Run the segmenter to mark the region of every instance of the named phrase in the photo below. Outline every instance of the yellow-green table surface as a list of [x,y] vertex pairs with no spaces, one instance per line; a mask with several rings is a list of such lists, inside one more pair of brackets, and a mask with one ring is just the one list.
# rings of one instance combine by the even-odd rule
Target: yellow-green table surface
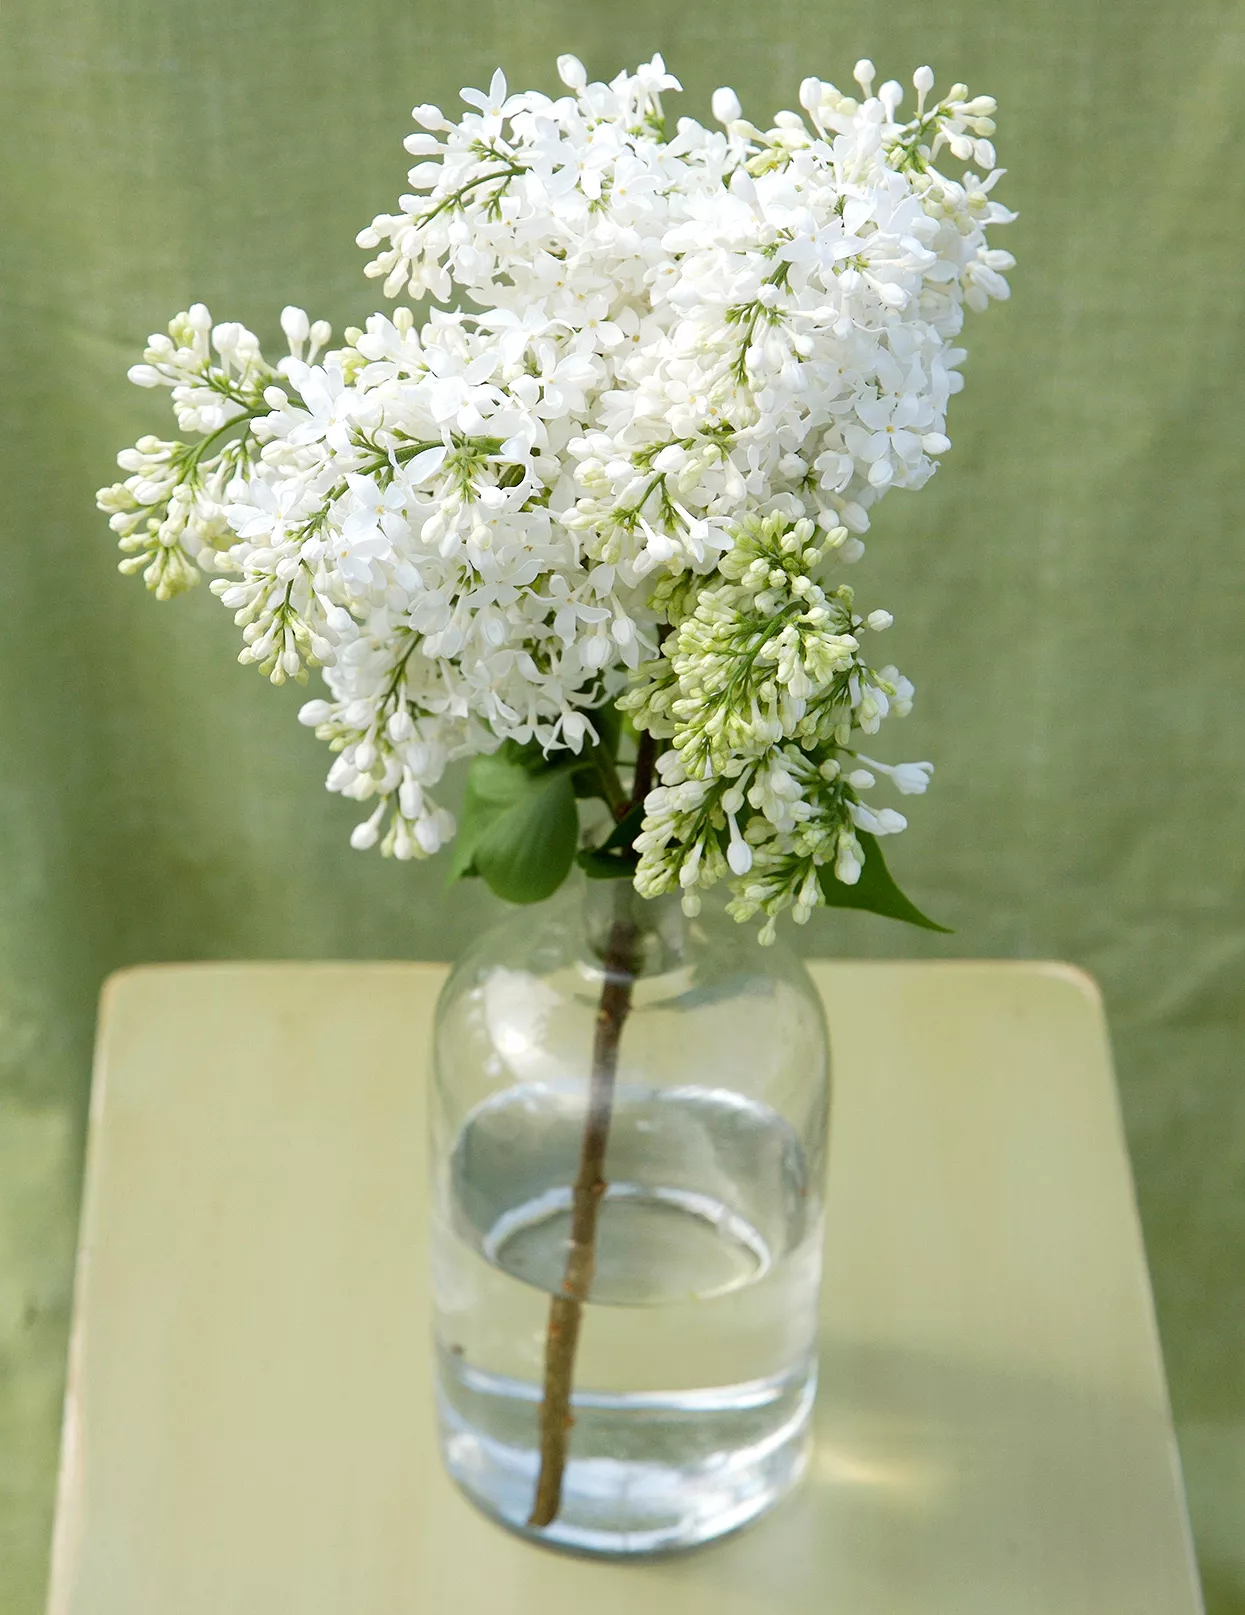
[[441,1473],[434,1436],[426,1288],[424,1111],[432,1007],[445,971],[433,965],[229,965],[148,969],[114,978],[105,994],[97,1059],[49,1615],[412,1615],[453,1610],[511,1615],[630,1615],[640,1601],[655,1615],[1000,1615],[1194,1615],[1200,1604],[1148,1283],[1100,1005],[1089,979],[1059,965],[842,963],[815,967],[829,1017],[835,1071],[819,1394],[812,1470],[798,1493],[750,1532],[689,1557],[633,1567],[569,1560],[516,1540],[474,1512]]
[[939,771],[891,856],[905,887],[957,934],[931,938],[859,916],[818,916],[799,940],[814,955],[1070,957],[1102,982],[1208,1603],[1216,1615],[1245,1613],[1245,766],[1241,424],[1245,416],[1245,172],[1236,131],[1245,97],[1245,4],[1233,0],[475,0],[6,0],[0,15],[0,545],[5,616],[0,641],[0,1612],[36,1615],[44,1602],[92,1030],[100,982],[116,967],[157,958],[452,957],[497,911],[475,885],[444,892],[442,862],[399,869],[346,846],[353,808],[321,791],[328,756],[293,718],[300,691],[275,692],[235,661],[238,631],[207,592],[160,609],[116,571],[112,538],[92,503],[119,446],[167,424],[162,401],[124,381],[144,337],[195,298],[275,339],[280,306],[293,300],[343,329],[381,304],[353,235],[403,190],[410,109],[506,70],[513,84],[555,90],[554,57],[572,49],[601,77],[661,49],[687,86],[681,105],[706,118],[713,86],[733,82],[750,111],[791,105],[806,72],[844,83],[863,53],[904,82],[920,62],[1000,98],[1001,193],[1021,214],[1005,234],[1020,260],[1012,300],[972,324],[966,388],[949,416],[954,448],[922,494],[887,498],[856,579],[863,597],[896,613],[887,651],[918,685],[917,707],[882,755],[934,759]]

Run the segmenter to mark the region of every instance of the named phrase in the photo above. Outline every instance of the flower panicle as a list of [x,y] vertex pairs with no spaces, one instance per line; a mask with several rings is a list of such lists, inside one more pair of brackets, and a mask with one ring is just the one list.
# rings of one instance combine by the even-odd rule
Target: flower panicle
[[[158,599],[168,599],[197,584],[204,570],[227,569],[235,536],[225,515],[231,489],[248,475],[259,449],[255,426],[271,409],[264,395],[281,374],[264,360],[256,335],[238,323],[214,324],[206,306],[197,303],[171,320],[167,332],[151,335],[141,363],[129,368],[129,380],[145,388],[169,388],[179,431],[196,435],[191,441],[165,440],[147,434],[117,457],[127,478],[97,492],[97,506],[108,515],[125,558],[119,565],[124,574],[140,573]],[[292,356],[300,355],[309,342],[312,358],[332,334],[324,321],[312,326],[302,310],[290,307],[281,316]]]
[[[864,800],[878,780],[909,796],[928,784],[930,765],[862,762],[857,743],[911,706],[912,684],[871,649],[891,614],[858,608],[848,569],[861,560],[875,505],[893,488],[922,488],[950,450],[947,412],[962,383],[964,319],[1006,295],[1010,256],[991,237],[1014,216],[996,198],[995,103],[956,84],[937,96],[930,68],[913,74],[914,102],[862,60],[850,94],[814,77],[799,86],[799,107],[757,125],[727,87],[713,96],[714,126],[667,113],[675,81],[660,56],[604,83],[563,55],[558,95],[511,90],[503,75],[464,95],[461,115],[417,106],[407,193],[359,234],[368,274],[395,303],[351,329],[332,351],[328,326],[289,306],[279,317],[288,352],[273,365],[252,332],[194,305],[151,340],[130,379],[169,393],[179,435],[143,438],[119,458],[125,478],[98,495],[132,571],[165,599],[207,573],[242,635],[240,658],[277,684],[319,673],[327,690],[311,724],[336,752],[328,788],[373,806],[352,840],[402,858],[428,855],[454,832],[434,797],[447,761],[515,746],[550,762],[598,746],[612,704],[666,747],[638,843],[640,889],[698,891],[725,878],[739,917],[811,914],[827,879],[858,882],[871,837],[898,832],[903,815]],[[431,299],[423,319],[405,300]]]
[[730,879],[736,918],[764,913],[767,924],[788,907],[800,924],[822,903],[821,869],[849,886],[858,880],[865,860],[856,831],[886,836],[906,828],[906,819],[892,808],[873,809],[860,798],[883,774],[905,795],[924,790],[933,771],[929,763],[855,767],[857,733],[876,734],[885,716],[909,712],[914,688],[892,665],[875,670],[867,658],[863,642],[892,625],[891,613],[877,609],[861,617],[851,587],[824,588],[816,573],[843,542],[844,528],[821,534],[807,517],[792,523],[780,514],[742,522],[716,573],[707,578],[663,644],[661,655],[640,667],[619,703],[638,726],[671,742],[659,761],[661,784],[649,798],[640,836],[637,887],[649,896],[682,887],[685,906],[695,912],[699,890]]

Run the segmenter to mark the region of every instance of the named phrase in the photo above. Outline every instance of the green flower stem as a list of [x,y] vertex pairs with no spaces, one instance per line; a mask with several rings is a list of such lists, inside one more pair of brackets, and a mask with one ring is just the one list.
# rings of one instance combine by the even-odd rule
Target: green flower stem
[[621,821],[634,804],[623,786],[613,759],[601,748],[595,764],[596,774],[601,787],[601,794],[616,821]]
[[264,404],[257,408],[247,406],[244,413],[232,418],[190,446],[182,462],[183,471],[192,478],[197,477],[198,469],[207,450],[220,439],[240,426],[245,426],[244,438],[250,431],[249,422],[269,413],[269,407]]
[[415,218],[415,224],[421,226],[430,222],[444,211],[457,209],[473,190],[494,180],[503,181],[503,192],[511,179],[522,176],[526,170],[518,165],[508,164],[503,167],[476,176]]

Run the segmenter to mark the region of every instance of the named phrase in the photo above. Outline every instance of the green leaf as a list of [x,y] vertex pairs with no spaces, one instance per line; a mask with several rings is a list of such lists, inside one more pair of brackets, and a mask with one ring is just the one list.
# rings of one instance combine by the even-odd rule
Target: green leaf
[[877,838],[861,830],[856,834],[866,857],[859,881],[854,885],[848,885],[836,879],[831,866],[823,866],[820,872],[820,884],[828,906],[861,909],[934,931],[951,934],[949,929],[932,920],[916,907],[899,888],[888,869]]
[[513,747],[474,761],[469,772],[449,880],[478,874],[496,895],[513,903],[531,903],[545,899],[559,887],[573,865],[578,839],[578,817],[570,771],[566,766],[538,767],[523,748]]
[[577,861],[591,879],[631,878],[639,861],[632,845],[640,830],[644,815],[644,803],[637,803],[615,827],[608,839],[598,847],[579,852]]
[[560,773],[543,783],[536,783],[508,810],[497,816],[477,845],[473,864],[490,889],[504,900],[520,904],[542,901],[558,889],[572,868],[578,840],[578,818],[573,787],[568,773]]

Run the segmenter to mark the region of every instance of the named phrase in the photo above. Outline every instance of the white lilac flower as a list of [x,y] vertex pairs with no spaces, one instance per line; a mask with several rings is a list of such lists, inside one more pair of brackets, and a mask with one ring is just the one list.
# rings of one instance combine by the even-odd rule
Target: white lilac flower
[[617,700],[638,727],[667,743],[638,842],[640,891],[682,890],[694,909],[700,888],[729,879],[738,916],[811,913],[823,871],[851,885],[865,863],[859,833],[895,834],[902,816],[858,800],[881,776],[904,795],[924,791],[933,765],[877,763],[855,752],[855,737],[910,709],[913,687],[893,666],[872,667],[868,638],[893,620],[881,607],[859,615],[841,569],[861,556],[873,506],[890,488],[921,488],[949,449],[946,408],[961,386],[963,313],[1006,295],[1010,255],[989,245],[987,230],[1013,217],[995,198],[994,103],[957,85],[936,101],[930,69],[916,70],[914,116],[901,119],[902,88],[858,62],[851,94],[813,77],[766,131],[748,121],[732,89],[712,97],[719,130],[665,116],[663,95],[679,87],[660,58],[602,84],[561,56],[563,94],[513,93],[499,72],[456,122],[431,106],[415,108],[408,193],[358,235],[386,295],[441,302],[420,328],[410,307],[375,314],[328,353],[329,327],[291,306],[279,315],[289,355],[270,366],[252,333],[195,305],[151,341],[132,380],[169,389],[183,442],[146,437],[119,458],[126,480],[99,494],[127,558],[162,598],[190,586],[204,569],[243,632],[242,656],[277,684],[319,667],[328,690],[301,714],[336,753],[328,787],[370,807],[351,840],[405,858],[434,852],[454,831],[432,795],[450,761],[513,743],[577,752],[599,734],[593,711]]

